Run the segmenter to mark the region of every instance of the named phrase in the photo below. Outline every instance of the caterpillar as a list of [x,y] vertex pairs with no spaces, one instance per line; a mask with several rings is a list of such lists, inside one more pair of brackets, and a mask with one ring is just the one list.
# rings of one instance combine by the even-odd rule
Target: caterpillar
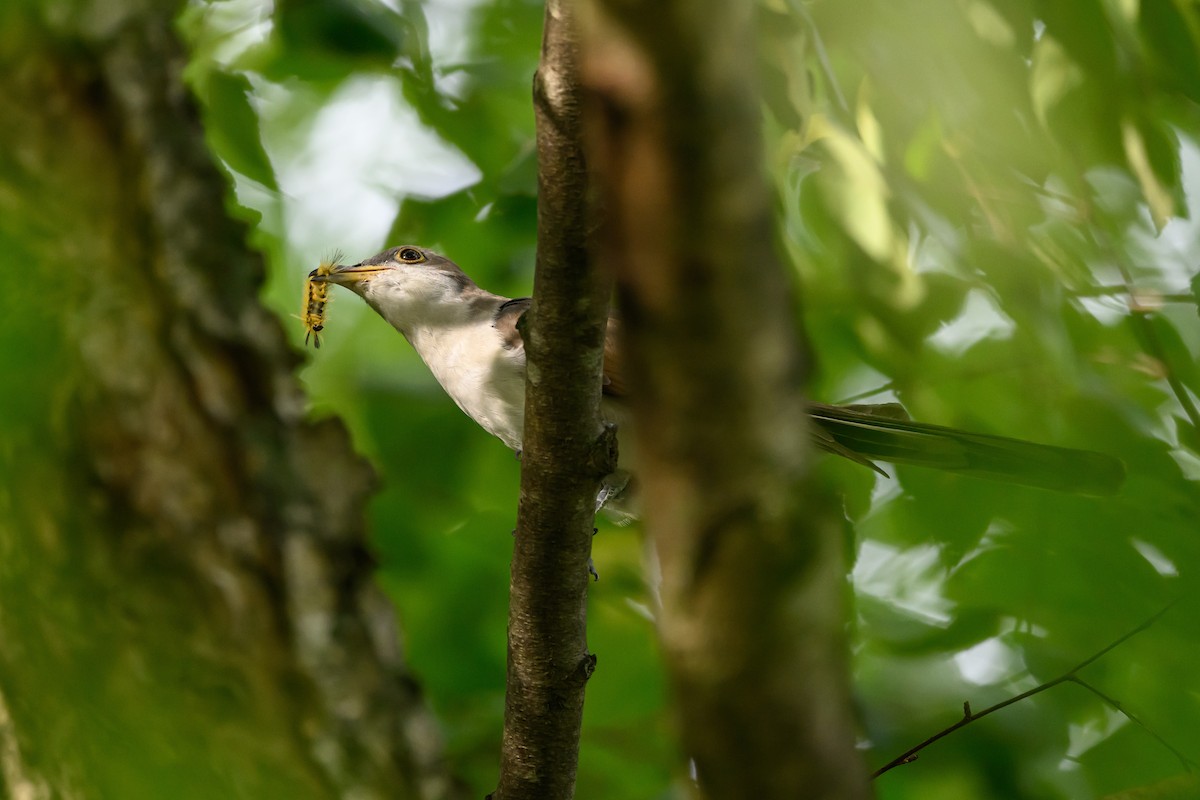
[[306,281],[301,319],[306,329],[305,345],[312,339],[313,347],[320,349],[320,334],[323,329],[326,307],[329,301],[329,284],[323,281],[314,281],[312,277],[329,275],[342,257],[341,252],[335,252],[310,273]]

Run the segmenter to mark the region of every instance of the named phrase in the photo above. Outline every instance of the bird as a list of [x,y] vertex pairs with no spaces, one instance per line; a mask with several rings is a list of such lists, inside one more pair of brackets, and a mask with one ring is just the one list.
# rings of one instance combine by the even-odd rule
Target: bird
[[[525,354],[518,321],[532,303],[531,298],[508,298],[482,289],[453,261],[429,249],[402,244],[355,264],[313,269],[308,280],[342,286],[355,293],[408,340],[450,398],[475,422],[520,455],[524,422]],[[810,402],[807,407],[813,444],[821,450],[844,457],[886,476],[878,461],[929,468],[1049,490],[1095,496],[1115,495],[1126,477],[1123,462],[1110,455],[912,421],[899,403],[838,405]],[[630,389],[621,372],[616,320],[610,318],[604,356],[601,415],[620,428],[629,421],[624,403]],[[636,516],[636,503],[631,496],[633,466],[622,457],[617,472],[607,480],[596,503],[619,519]]]

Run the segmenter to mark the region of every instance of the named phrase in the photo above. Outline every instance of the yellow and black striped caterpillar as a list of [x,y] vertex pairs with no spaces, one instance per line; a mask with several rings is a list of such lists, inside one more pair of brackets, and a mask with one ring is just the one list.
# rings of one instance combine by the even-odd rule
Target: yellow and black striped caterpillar
[[311,338],[315,348],[320,349],[320,333],[323,329],[326,309],[329,299],[329,283],[311,280],[315,276],[325,276],[330,274],[341,258],[341,252],[336,252],[322,262],[309,276],[305,285],[304,303],[301,319],[306,329],[305,345]]

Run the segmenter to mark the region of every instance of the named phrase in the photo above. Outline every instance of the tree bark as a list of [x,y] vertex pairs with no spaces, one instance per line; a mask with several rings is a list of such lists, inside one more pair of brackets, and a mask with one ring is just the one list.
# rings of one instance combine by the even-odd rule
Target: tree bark
[[542,55],[534,86],[539,166],[538,245],[533,304],[521,325],[528,365],[520,499],[511,579],[507,689],[501,772],[496,798],[543,800],[573,797],[586,681],[596,665],[586,643],[586,597],[596,498],[602,478],[616,469],[615,437],[602,427],[599,412],[604,339],[612,283],[588,263],[588,180],[581,147],[577,41],[570,0],[547,0]]
[[763,173],[761,111],[754,70],[754,4],[715,0],[593,1],[586,16],[583,79],[587,94],[588,153],[606,214],[599,252],[616,273],[647,523],[662,565],[661,637],[674,686],[685,753],[694,762],[700,795],[713,798],[857,798],[869,796],[865,771],[857,753],[843,632],[845,587],[839,531],[824,499],[807,480],[806,414],[802,396],[804,362],[789,278],[775,251],[770,194]]
[[438,762],[440,748],[431,718],[406,668],[391,607],[372,581],[362,510],[374,479],[339,422],[308,423],[293,370],[298,362],[278,323],[256,300],[264,265],[245,247],[246,229],[227,215],[228,187],[204,145],[202,126],[181,76],[187,57],[174,32],[171,4],[109,0],[63,4],[7,3],[0,12],[0,288],[11,310],[0,323],[0,349],[11,355],[0,433],[0,797],[377,798],[445,796],[453,791]]

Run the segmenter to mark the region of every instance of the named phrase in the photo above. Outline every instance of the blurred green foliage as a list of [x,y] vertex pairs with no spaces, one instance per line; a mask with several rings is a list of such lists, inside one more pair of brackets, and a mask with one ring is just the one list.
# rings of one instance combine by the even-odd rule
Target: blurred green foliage
[[[960,730],[875,784],[885,798],[1084,798],[1157,783],[1186,769],[1154,736],[1200,762],[1200,631],[1195,582],[1200,565],[1200,376],[1195,253],[1200,233],[1187,211],[1200,189],[1200,15],[1189,0],[764,0],[761,62],[769,165],[776,182],[782,239],[803,283],[805,323],[818,361],[813,394],[823,401],[900,399],[916,419],[1116,454],[1130,469],[1126,490],[1112,499],[1079,498],[901,468],[887,481],[848,463],[824,460],[821,475],[845,496],[855,613],[849,629],[869,762],[873,768],[958,719],[965,699],[977,710],[1061,674],[1176,599],[1165,618],[1086,669],[1082,676],[1145,725],[1141,728],[1080,685],[1062,685]],[[211,146],[230,168],[238,203],[261,218],[256,240],[273,262],[265,299],[285,317],[296,312],[303,275],[334,246],[356,259],[402,241],[438,248],[493,291],[527,295],[534,247],[536,172],[529,88],[539,49],[541,5],[523,0],[419,2],[196,0],[180,24],[193,44],[192,82],[205,103]],[[344,416],[383,477],[371,513],[384,584],[400,609],[408,651],[446,728],[454,766],[482,793],[495,782],[502,709],[508,557],[516,503],[518,463],[452,405],[396,333],[346,295],[331,306],[325,345],[305,370],[315,413]],[[682,771],[672,741],[638,531],[603,525],[594,545],[601,580],[591,591],[590,641],[600,663],[589,687],[578,795],[582,798],[650,798],[671,795]],[[374,150],[354,161],[358,137],[371,133]],[[333,171],[332,184],[314,181],[319,167]],[[388,88],[367,95],[364,79]]]

